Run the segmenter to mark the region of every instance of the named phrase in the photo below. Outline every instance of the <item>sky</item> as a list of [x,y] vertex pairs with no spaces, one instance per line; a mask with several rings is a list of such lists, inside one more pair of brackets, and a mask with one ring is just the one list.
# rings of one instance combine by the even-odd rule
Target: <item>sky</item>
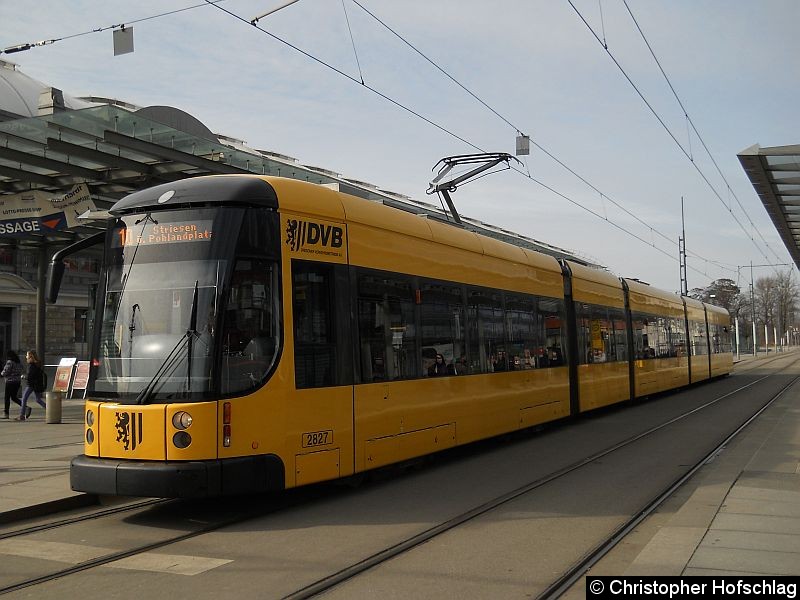
[[[568,250],[607,268],[616,275],[641,279],[668,291],[680,290],[678,251],[683,197],[689,288],[704,287],[717,278],[730,278],[747,288],[751,263],[792,265],[755,268],[755,278],[795,267],[736,156],[754,143],[766,147],[800,143],[797,103],[800,92],[800,38],[796,34],[800,3],[793,0],[528,0],[357,0],[301,0],[259,21],[258,26],[318,59],[310,58],[247,23],[286,0],[225,0],[217,7],[209,5],[133,24],[135,53],[113,57],[112,30],[89,33],[0,58],[15,62],[23,73],[72,95],[112,97],[142,106],[171,105],[194,115],[214,132],[246,141],[249,146],[292,156],[300,161],[437,205],[437,196],[425,196],[434,165],[443,157],[482,151],[514,153],[518,132],[531,136],[531,152],[516,169],[495,173],[459,188],[453,195],[459,213]],[[199,4],[202,0],[0,1],[0,48],[71,36]],[[637,23],[667,76],[667,83],[637,27]],[[388,25],[412,46],[399,39],[364,9]],[[412,48],[438,65],[451,79]]]

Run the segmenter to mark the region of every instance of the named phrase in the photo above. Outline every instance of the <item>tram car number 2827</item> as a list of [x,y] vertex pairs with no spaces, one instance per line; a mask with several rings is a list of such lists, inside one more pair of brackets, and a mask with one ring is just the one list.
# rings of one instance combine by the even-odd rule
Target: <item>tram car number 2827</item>
[[302,434],[302,448],[327,445],[333,443],[333,430],[325,430],[327,431],[307,432]]

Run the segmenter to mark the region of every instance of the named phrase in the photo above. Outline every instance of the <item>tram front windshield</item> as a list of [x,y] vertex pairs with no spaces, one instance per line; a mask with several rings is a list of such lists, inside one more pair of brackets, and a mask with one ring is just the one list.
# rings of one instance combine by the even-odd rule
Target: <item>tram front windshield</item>
[[[99,330],[96,347],[94,376],[90,391],[97,396],[115,397],[125,402],[143,403],[200,400],[225,391],[220,382],[222,354],[232,355],[231,349],[218,347],[225,334],[220,335],[221,317],[231,296],[237,301],[243,290],[226,291],[226,285],[241,268],[242,261],[237,257],[236,246],[245,210],[236,208],[206,208],[189,211],[163,211],[122,217],[116,223],[107,245],[106,274],[102,303],[98,306]],[[275,322],[277,290],[274,264],[250,259],[246,263],[259,273],[252,273],[247,283],[252,303],[261,309],[258,325],[277,339]],[[250,372],[243,388],[254,385],[265,370],[263,366],[254,374]],[[269,363],[270,357],[261,356],[261,362]]]

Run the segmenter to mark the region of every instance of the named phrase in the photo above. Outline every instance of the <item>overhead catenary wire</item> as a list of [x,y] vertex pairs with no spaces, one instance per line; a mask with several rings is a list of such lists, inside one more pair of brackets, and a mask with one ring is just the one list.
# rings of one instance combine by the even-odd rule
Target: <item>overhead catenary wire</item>
[[[159,18],[209,5],[215,6],[225,0],[206,0],[201,4],[197,4],[136,19],[117,24],[92,29],[84,32],[41,41],[22,44],[0,51],[10,53],[104,31]],[[377,90],[365,84],[346,9],[342,0],[344,10],[362,85],[379,96],[475,149],[483,152],[483,149]],[[360,3],[356,0],[352,0],[355,4],[380,23],[460,87],[515,130],[522,136],[522,131],[448,73]],[[621,210],[652,231],[671,243],[676,243],[671,238],[651,226],[586,180],[540,145],[534,141],[535,146],[599,194],[603,198],[607,199]],[[248,23],[270,36],[357,83],[356,79],[257,26],[258,18],[248,21]],[[724,263],[707,259],[693,252],[689,253],[694,257],[708,261],[722,269],[726,268]],[[234,13],[218,8],[240,20],[247,22]],[[293,0],[280,6],[282,8],[297,1]],[[610,222],[606,215],[599,218]]]
[[[778,260],[781,260],[760,232],[738,197],[731,187],[728,181],[687,111],[682,101],[678,95],[671,81],[662,66],[652,47],[628,4],[627,0],[622,1],[648,49],[684,114],[687,122],[687,127],[691,126],[697,137],[720,176],[725,183],[729,195],[733,195],[742,211],[763,242]],[[730,212],[732,208],[723,201],[723,203]]]
[[373,87],[365,83],[343,71],[291,43],[268,31],[258,25],[218,5],[212,0],[205,0],[207,4],[211,5],[223,12],[247,25],[251,26],[259,31],[323,66],[331,70],[368,90],[405,111],[417,117],[445,133],[458,140],[481,152],[485,152],[485,150],[430,119],[397,101]]
[[33,42],[22,43],[7,47],[0,51],[0,54],[4,53],[8,54],[30,49],[35,47],[53,44],[59,42],[95,33],[97,33],[159,18],[206,6],[210,3],[215,4],[226,0],[213,0],[210,2],[207,0],[205,2],[149,16],[127,21],[117,24],[96,28],[83,32],[60,37]]
[[[653,107],[604,42],[571,0],[566,0],[589,30],[598,43],[603,46],[605,51],[615,65],[669,136],[675,143],[717,198],[728,208],[718,191],[690,154],[684,147],[669,128],[663,119]],[[747,231],[742,223],[732,210],[728,209],[731,216],[763,257],[769,261],[767,256],[751,234]]]
[[[206,0],[210,4],[222,12],[239,21],[256,29],[262,33],[343,77],[357,84],[434,127],[480,152],[485,153],[484,149],[380,91],[306,51],[233,12]],[[677,262],[678,258],[655,244],[630,231],[616,222],[612,221],[544,183],[536,179],[529,174],[512,167],[516,171],[531,181],[541,186],[594,216],[610,224],[619,230],[663,254],[672,260]],[[551,154],[540,148],[560,164],[572,172],[598,193],[603,193],[590,184]],[[693,267],[688,267],[699,274],[708,277],[705,273]],[[448,75],[456,83],[474,96],[469,90]],[[617,205],[612,198],[604,194],[607,199]],[[720,264],[714,261],[709,261],[723,269]],[[493,112],[502,118],[495,110],[486,105]],[[676,242],[658,232],[672,243]],[[633,217],[643,223],[640,219],[631,213]],[[651,230],[656,231],[651,226],[647,225]]]
[[[445,76],[491,112],[521,135],[523,131],[471,90],[464,85],[438,64],[379,17],[367,8],[358,0],[352,0],[357,6]],[[603,198],[607,199],[626,214],[664,239],[672,244],[677,245],[673,238],[665,234],[642,219],[606,194],[554,155],[535,140],[531,140],[533,145],[583,183],[596,192]],[[690,250],[689,254],[694,257],[714,264],[720,268],[733,272],[736,266],[706,258]],[[600,10],[602,16],[602,4]]]

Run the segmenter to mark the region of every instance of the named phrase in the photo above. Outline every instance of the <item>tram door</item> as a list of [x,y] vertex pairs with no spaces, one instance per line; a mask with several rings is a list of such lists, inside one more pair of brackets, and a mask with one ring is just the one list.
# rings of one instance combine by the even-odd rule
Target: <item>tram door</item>
[[295,449],[295,484],[299,485],[349,475],[353,473],[353,424],[352,347],[349,305],[349,278],[347,265],[293,259],[292,264],[292,312],[296,394],[292,404],[288,430],[295,429],[291,439],[301,442],[301,446]]

